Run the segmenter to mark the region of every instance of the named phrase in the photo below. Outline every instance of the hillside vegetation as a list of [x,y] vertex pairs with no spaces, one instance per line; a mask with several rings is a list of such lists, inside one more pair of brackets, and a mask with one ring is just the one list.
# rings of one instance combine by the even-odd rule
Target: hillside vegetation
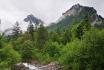
[[[86,14],[86,18],[84,15],[84,18],[80,17],[80,15],[82,16],[80,12],[79,18],[77,17],[76,17],[77,19],[73,19],[73,20],[74,21],[70,22],[69,19],[65,19],[56,24],[59,25],[58,28],[54,29],[50,25],[51,29],[51,31],[49,27],[44,27],[43,22],[32,15],[28,15],[27,19],[26,17],[24,21],[29,22],[29,24],[26,32],[22,32],[19,26],[19,25],[18,21],[13,27],[12,30],[12,34],[5,34],[5,32],[1,35],[0,36],[0,70],[11,70],[14,64],[21,63],[19,62],[24,62],[31,63],[32,61],[36,61],[40,64],[47,64],[51,62],[56,62],[63,66],[63,70],[104,70],[104,28],[100,26],[104,24],[103,19],[104,18],[99,18],[99,22],[100,20],[102,23],[98,28],[98,26],[94,26],[90,23],[92,23],[91,19],[87,18],[91,15]],[[54,27],[56,27],[58,26],[54,25]],[[69,23],[70,24],[72,25],[70,27]],[[94,17],[93,20],[95,21]],[[79,19],[80,18],[80,20],[77,20]],[[34,21],[32,20],[35,19]],[[99,24],[101,23],[97,23]]]

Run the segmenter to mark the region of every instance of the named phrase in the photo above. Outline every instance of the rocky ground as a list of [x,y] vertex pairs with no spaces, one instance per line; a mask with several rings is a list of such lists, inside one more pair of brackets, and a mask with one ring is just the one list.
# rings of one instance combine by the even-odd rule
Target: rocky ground
[[46,65],[34,64],[22,63],[20,63],[16,65],[15,64],[12,70],[62,70],[62,66],[59,65],[59,64],[52,62]]

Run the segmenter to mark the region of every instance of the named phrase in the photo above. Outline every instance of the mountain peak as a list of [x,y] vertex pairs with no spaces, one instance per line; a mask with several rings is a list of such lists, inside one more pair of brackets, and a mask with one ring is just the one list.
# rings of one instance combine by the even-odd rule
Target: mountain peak
[[73,15],[75,15],[80,12],[83,6],[82,7],[79,3],[74,5],[71,7],[71,8],[61,15],[67,16],[68,14],[68,16]]
[[81,6],[79,3],[74,5],[73,4],[72,8],[80,8]]
[[103,23],[104,19],[103,17],[98,15],[96,9],[95,9],[92,7],[85,6],[78,4],[73,5],[70,9],[69,8],[66,12],[65,10],[65,14],[64,12],[61,17],[57,20],[56,25],[55,27],[55,24],[51,26],[54,27],[54,30],[60,27],[62,30],[62,26],[64,29],[65,27],[73,25],[73,21],[75,21],[75,20],[79,23],[84,20],[87,19],[88,21],[91,25],[92,26],[100,28],[104,28],[104,21]]
[[61,15],[66,16],[74,16],[78,15],[82,12],[88,12],[92,13],[97,14],[97,12],[93,7],[83,6],[78,3],[78,4],[73,5],[73,6]]
[[40,19],[36,17],[32,14],[28,15],[27,16],[24,20],[26,22],[28,22],[36,24],[41,24],[39,23],[43,24],[44,22]]

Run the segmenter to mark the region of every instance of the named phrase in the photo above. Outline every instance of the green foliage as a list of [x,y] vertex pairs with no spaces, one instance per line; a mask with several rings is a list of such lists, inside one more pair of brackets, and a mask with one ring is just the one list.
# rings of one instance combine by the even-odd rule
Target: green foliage
[[54,61],[54,59],[49,56],[50,55],[44,52],[42,52],[36,51],[36,53],[34,59],[38,61],[39,63],[44,64],[51,63],[49,62]]
[[34,40],[34,27],[32,23],[28,25],[28,30],[27,28],[28,35],[30,40]]
[[16,47],[19,47],[18,50],[22,56],[22,61],[27,62],[28,62],[33,59],[33,57],[35,54],[35,49],[32,42],[30,41],[26,41],[21,45]]
[[22,32],[19,25],[19,22],[16,22],[15,25],[14,24],[12,31],[13,29],[13,37],[18,38],[16,37],[20,37],[19,36]]
[[[76,17],[67,18],[61,21],[60,20],[60,24],[55,24],[59,26],[58,27],[55,31],[51,32],[48,32],[46,28],[46,27],[43,26],[43,24],[39,24],[41,25],[37,27],[36,28],[34,31],[34,26],[32,25],[29,26],[28,30],[20,35],[15,37],[14,39],[12,36],[12,39],[8,41],[6,41],[5,37],[2,36],[4,35],[0,35],[0,68],[2,68],[2,70],[6,70],[5,69],[9,70],[12,65],[17,63],[21,61],[21,62],[27,62],[36,61],[40,63],[41,64],[47,64],[51,62],[57,61],[59,63],[64,66],[64,70],[103,70],[104,64],[104,29],[99,29],[95,28],[90,25],[90,21],[88,19],[89,16],[87,17],[86,18],[84,14],[81,18],[83,17],[84,19],[80,21],[80,18],[77,19],[78,21],[72,19]],[[73,24],[69,24],[68,20],[70,19],[70,22],[75,21]],[[32,21],[28,20],[30,23],[31,25],[32,23]],[[65,26],[66,27],[63,27],[61,26]],[[60,30],[61,27],[63,28]],[[87,12],[86,14],[88,14]],[[70,25],[72,26],[69,26]],[[22,58],[22,61],[21,60]]]
[[104,65],[104,60],[103,62],[104,56],[104,52],[103,54],[104,50],[104,30],[99,30],[95,28],[93,28],[89,31],[88,31],[84,34],[82,39],[81,40],[75,39],[71,42],[66,45],[67,46],[63,48],[63,52],[62,53],[63,55],[59,58],[59,62],[64,65],[66,69],[79,70],[102,70]]
[[59,34],[56,32],[50,32],[49,35],[49,39],[55,42],[57,42],[55,41],[59,42]]
[[[104,56],[104,52],[103,54],[104,50],[104,30],[99,30],[94,28],[93,27],[90,31],[85,34],[82,41],[83,43],[84,48],[83,48],[81,52],[83,52],[81,59],[82,59],[84,60],[79,62],[85,63],[86,62],[85,66],[86,70],[89,70],[87,68],[91,67],[90,68],[90,69],[95,70],[102,70],[104,65],[104,60],[103,62]],[[87,67],[88,66],[90,67]]]
[[63,33],[60,40],[60,43],[65,45],[69,42],[71,41],[71,37],[72,37],[70,30],[68,30],[66,29]]
[[65,19],[63,19],[57,23],[53,23],[53,24],[47,27],[48,31],[51,31],[49,32],[53,31],[53,32],[57,30],[58,29],[60,29],[60,31],[63,31],[64,29],[69,27],[70,25],[70,28],[72,24],[71,24],[73,21],[75,17],[72,16],[68,17],[70,16],[66,16]]
[[0,34],[0,48],[2,48],[2,36]]
[[36,33],[36,41],[35,39],[36,44],[35,42],[37,48],[42,49],[45,45],[46,42],[48,38],[48,33],[44,26],[41,24]]
[[20,62],[21,58],[21,56],[18,52],[13,49],[11,45],[6,45],[4,48],[0,49],[0,68],[3,69],[7,68],[12,67],[12,65],[17,63]]
[[45,50],[47,54],[48,52],[49,56],[57,58],[58,56],[59,58],[60,53],[60,49],[61,45],[60,45],[56,42],[49,41],[46,43],[46,47]]
[[[63,65],[66,67],[64,68],[71,68],[69,67],[74,68],[73,66],[75,61],[76,63],[74,64],[78,64],[76,60],[78,56],[80,56],[79,50],[80,52],[81,45],[80,41],[77,39],[76,39],[70,43],[67,44],[63,49],[61,53],[63,55],[59,58],[59,62]],[[76,69],[75,68],[75,70],[76,70]]]
[[91,24],[89,24],[88,18],[85,18],[85,19],[80,22],[81,23],[74,24],[71,30],[72,34],[72,36],[76,38],[76,37],[80,39],[81,39],[81,38],[84,34],[84,33],[90,29],[91,28]]

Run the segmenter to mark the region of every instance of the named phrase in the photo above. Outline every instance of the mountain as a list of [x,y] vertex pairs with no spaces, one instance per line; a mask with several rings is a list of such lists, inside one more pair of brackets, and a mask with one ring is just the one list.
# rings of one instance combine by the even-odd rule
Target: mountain
[[26,22],[39,24],[40,23],[45,23],[40,19],[39,19],[33,15],[31,13],[30,15],[26,15],[28,16],[23,20]]
[[47,27],[49,31],[53,31],[58,29],[62,29],[61,30],[69,26],[73,25],[74,21],[80,22],[85,19],[89,19],[88,20],[91,25],[91,26],[100,27],[98,28],[103,28],[104,26],[104,18],[101,16],[97,14],[97,12],[93,7],[83,6],[79,4],[74,4],[76,5],[73,5],[70,9],[63,13],[62,14],[62,15],[58,20],[56,23],[53,23]]

